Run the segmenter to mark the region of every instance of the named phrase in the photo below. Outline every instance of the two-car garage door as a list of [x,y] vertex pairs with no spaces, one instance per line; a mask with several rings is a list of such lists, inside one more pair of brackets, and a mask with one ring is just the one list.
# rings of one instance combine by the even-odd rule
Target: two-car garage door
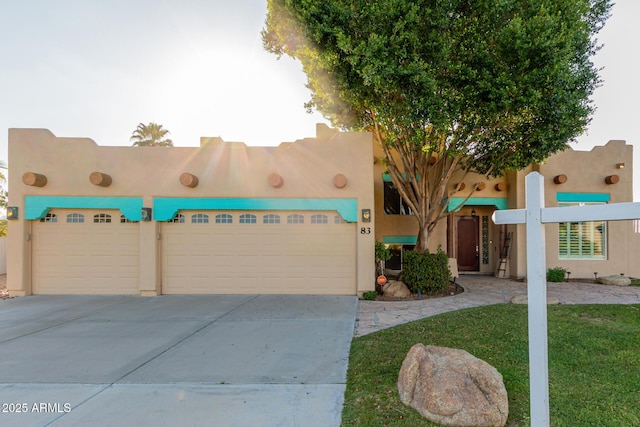
[[[336,212],[300,211],[291,212],[269,211],[182,211],[172,222],[160,224],[160,262],[162,286],[161,292],[167,294],[356,294],[356,247],[355,224],[345,223]],[[57,209],[50,212],[47,217],[32,224],[32,285],[34,294],[139,294],[139,276],[140,224],[127,221],[118,210],[99,211],[90,209],[70,210]]]
[[355,225],[344,222],[336,212],[299,211],[295,212],[264,211],[250,212],[235,211],[219,212],[209,212],[185,211],[178,215],[173,222],[162,224],[162,245],[163,293],[172,294],[212,293],[235,294],[356,294],[355,268]]

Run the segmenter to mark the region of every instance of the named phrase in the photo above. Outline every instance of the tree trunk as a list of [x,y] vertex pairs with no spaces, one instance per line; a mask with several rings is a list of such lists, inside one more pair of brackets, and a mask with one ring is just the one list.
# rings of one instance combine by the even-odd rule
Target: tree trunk
[[416,246],[414,250],[417,252],[423,253],[427,251],[429,243],[430,235],[431,234],[426,225],[419,223],[419,229],[418,233]]

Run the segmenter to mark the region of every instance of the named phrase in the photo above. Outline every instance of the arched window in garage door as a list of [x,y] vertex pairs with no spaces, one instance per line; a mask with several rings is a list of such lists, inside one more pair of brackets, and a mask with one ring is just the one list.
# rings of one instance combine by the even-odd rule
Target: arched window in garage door
[[111,216],[110,214],[106,214],[102,213],[100,214],[95,214],[93,218],[93,222],[96,223],[111,223]]
[[48,213],[45,217],[40,219],[40,222],[49,223],[57,223],[57,215],[52,213]]
[[303,224],[304,222],[304,216],[300,214],[291,214],[287,216],[287,223],[290,224]]

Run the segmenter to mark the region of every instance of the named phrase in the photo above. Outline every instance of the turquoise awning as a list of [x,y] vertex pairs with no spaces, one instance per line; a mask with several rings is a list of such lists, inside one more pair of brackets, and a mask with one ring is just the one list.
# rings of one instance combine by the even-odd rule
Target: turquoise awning
[[25,220],[38,220],[45,217],[50,209],[58,208],[62,209],[119,209],[125,217],[131,221],[140,221],[142,218],[143,199],[139,197],[95,197],[73,196],[25,196]]
[[338,199],[334,198],[321,199],[317,198],[155,198],[154,203],[153,216],[156,221],[169,221],[181,210],[310,210],[337,211],[346,222],[357,222],[358,218],[357,211],[357,199],[353,198]]

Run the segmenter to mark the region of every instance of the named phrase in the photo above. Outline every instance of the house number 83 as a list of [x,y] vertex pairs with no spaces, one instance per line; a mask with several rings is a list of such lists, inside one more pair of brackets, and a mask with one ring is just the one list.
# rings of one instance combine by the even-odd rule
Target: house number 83
[[371,228],[369,227],[361,227],[360,230],[360,234],[371,234]]

